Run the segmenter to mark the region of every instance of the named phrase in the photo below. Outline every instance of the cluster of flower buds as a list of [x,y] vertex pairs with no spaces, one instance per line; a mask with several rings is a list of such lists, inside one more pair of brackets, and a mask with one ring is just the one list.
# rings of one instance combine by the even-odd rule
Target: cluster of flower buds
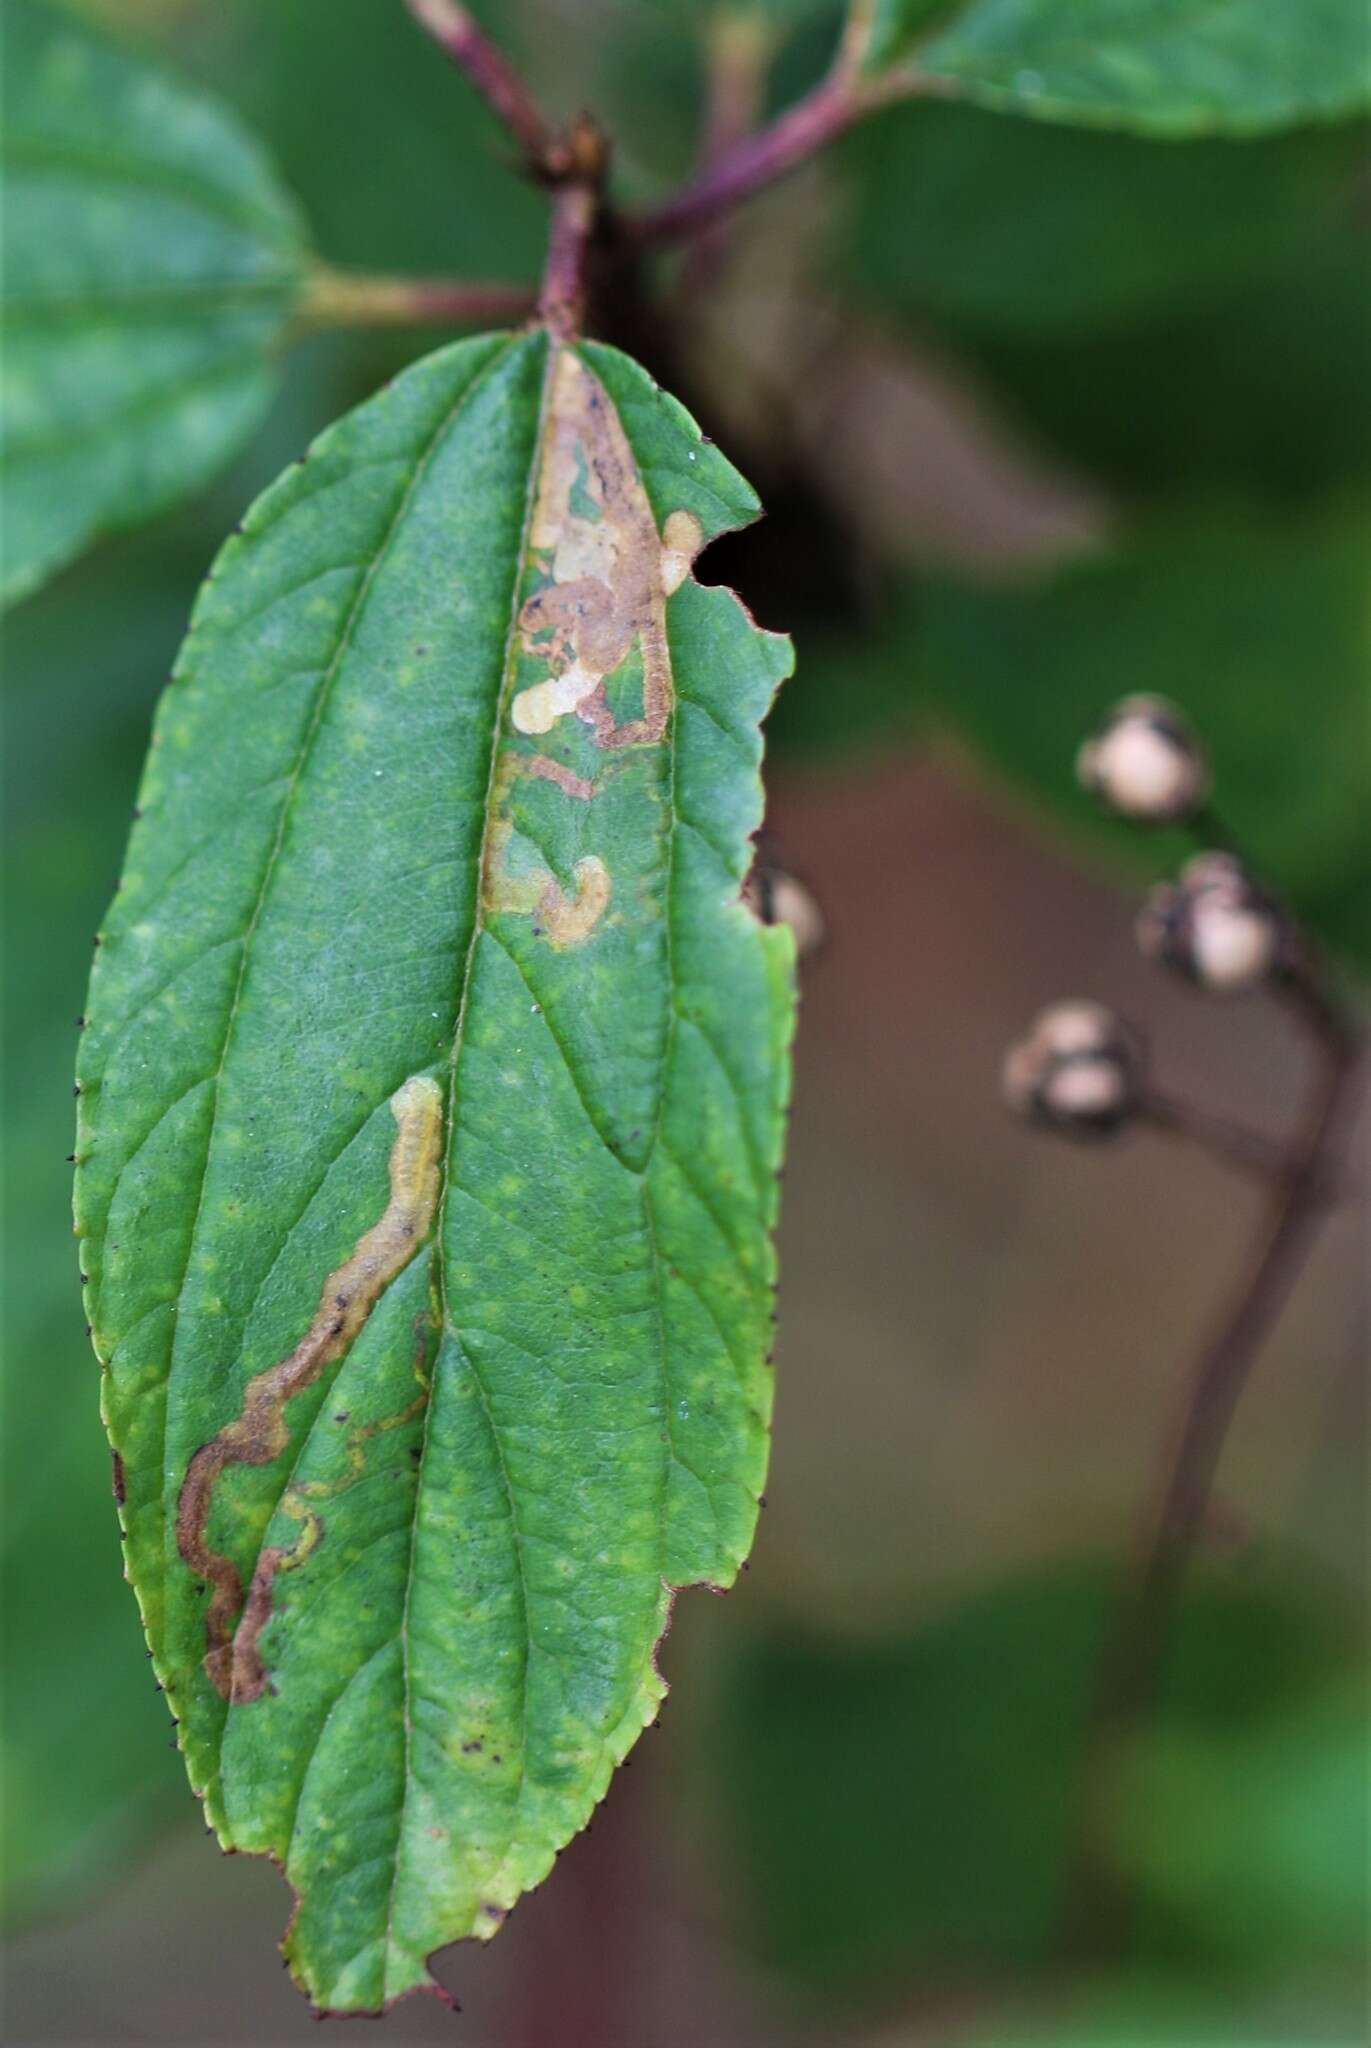
[[1039,1014],[1026,1037],[1009,1051],[1002,1070],[1002,1088],[1007,1103],[1015,1112],[1064,1134],[1085,1139],[1109,1137],[1136,1114],[1141,1101],[1145,1066],[1142,1043],[1115,1013],[1092,1001],[1075,1000],[1056,1003]]
[[[1237,995],[1300,967],[1298,932],[1289,917],[1232,852],[1206,851],[1188,861],[1176,881],[1159,884],[1149,893],[1137,922],[1137,938],[1143,952],[1205,991]],[[1003,1092],[1012,1109],[1050,1128],[1081,1137],[1109,1135],[1135,1116],[1144,1103],[1144,1067],[1140,1040],[1117,1016],[1095,1003],[1059,1002],[1039,1015],[1028,1036],[1010,1051],[1003,1069]],[[1135,822],[1166,824],[1196,820],[1205,810],[1211,785],[1207,753],[1177,707],[1159,696],[1128,696],[1115,705],[1077,757],[1080,782],[1112,811]]]
[[1110,809],[1133,822],[1169,824],[1192,818],[1204,807],[1211,786],[1208,756],[1177,706],[1159,695],[1132,695],[1115,704],[1093,736],[1082,745],[1077,760],[1077,774],[1082,785]]
[[1176,882],[1159,884],[1148,895],[1136,924],[1140,949],[1196,985],[1215,993],[1238,994],[1256,987],[1293,963],[1297,940],[1288,917],[1234,855],[1207,851],[1188,861]]

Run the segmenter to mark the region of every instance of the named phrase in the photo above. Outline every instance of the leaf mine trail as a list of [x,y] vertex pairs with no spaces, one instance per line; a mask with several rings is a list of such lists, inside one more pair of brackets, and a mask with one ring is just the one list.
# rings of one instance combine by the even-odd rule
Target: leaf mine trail
[[[669,513],[661,536],[621,422],[602,384],[573,348],[562,347],[552,367],[550,402],[529,540],[534,586],[519,608],[518,629],[521,655],[544,674],[516,690],[509,713],[514,735],[544,736],[573,715],[603,751],[662,744],[675,700],[665,601],[684,581],[704,540],[700,521],[684,508]],[[614,884],[604,858],[592,851],[576,861],[569,894],[543,866],[515,869],[508,858],[515,827],[508,803],[520,775],[547,780],[575,799],[590,802],[596,783],[542,752],[524,751],[508,741],[496,771],[483,891],[486,909],[534,915],[539,932],[556,951],[583,944],[610,904]],[[641,665],[642,714],[619,720],[608,700],[607,679],[632,659]]]
[[413,1076],[398,1089],[389,1103],[398,1129],[389,1159],[390,1199],[380,1219],[325,1281],[318,1307],[304,1336],[285,1358],[248,1381],[242,1413],[191,1456],[180,1492],[176,1518],[176,1543],[184,1563],[213,1589],[206,1615],[206,1671],[222,1697],[239,1703],[259,1699],[268,1683],[256,1640],[270,1611],[270,1584],[286,1553],[275,1547],[262,1551],[246,1608],[241,1576],[233,1560],[209,1546],[208,1526],[216,1481],[233,1464],[266,1465],[280,1455],[290,1440],[284,1409],[289,1399],[315,1382],[327,1365],[341,1357],[364,1325],[382,1290],[410,1260],[431,1226],[438,1193],[443,1130],[442,1095],[436,1082],[428,1076]]
[[[572,349],[563,348],[556,362],[548,433],[531,536],[532,549],[550,571],[547,584],[526,598],[519,625],[528,652],[545,654],[551,671],[547,680],[518,691],[512,706],[512,723],[522,733],[543,734],[570,711],[591,727],[597,745],[616,748],[662,740],[674,697],[664,601],[683,581],[703,540],[699,522],[686,510],[669,514],[662,539],[619,421],[598,380]],[[619,724],[606,702],[605,680],[636,644],[642,649],[643,716]]]

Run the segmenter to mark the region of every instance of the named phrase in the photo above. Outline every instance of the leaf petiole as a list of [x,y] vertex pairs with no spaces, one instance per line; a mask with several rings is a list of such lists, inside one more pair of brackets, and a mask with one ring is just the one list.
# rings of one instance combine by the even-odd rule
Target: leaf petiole
[[528,317],[535,307],[535,293],[527,287],[498,280],[475,280],[362,273],[315,265],[307,275],[295,315],[297,325],[304,328],[427,325],[458,326],[517,323]]

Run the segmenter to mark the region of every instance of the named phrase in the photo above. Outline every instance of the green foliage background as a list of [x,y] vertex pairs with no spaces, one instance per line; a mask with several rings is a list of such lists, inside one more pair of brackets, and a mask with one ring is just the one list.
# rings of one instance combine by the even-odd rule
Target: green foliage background
[[[822,175],[754,210],[727,288],[749,333],[746,276],[781,229],[804,243],[792,331],[816,293],[901,358],[953,362],[997,432],[1107,506],[1083,546],[1034,560],[948,558],[857,527],[827,472],[764,404],[747,410],[705,342],[689,352],[692,405],[758,486],[771,519],[718,564],[769,625],[795,632],[800,666],[773,724],[777,780],[811,788],[945,756],[950,736],[974,788],[1099,879],[1174,865],[1176,842],[1124,840],[1080,804],[1069,771],[1077,737],[1123,689],[1163,689],[1188,706],[1214,748],[1225,811],[1355,979],[1371,957],[1367,550],[1371,441],[1364,131],[1340,118],[1257,139],[1162,142],[931,105],[892,110],[846,140]],[[1090,1531],[1024,1542],[1022,1558],[949,1563],[870,1614],[863,1571],[851,1575],[857,1622],[811,1613],[804,1580],[823,1534],[764,1536],[748,1594],[682,1628],[674,1764],[659,1767],[652,1826],[697,1870],[690,1906],[727,1922],[707,1967],[747,1987],[735,2038],[939,2039],[937,1998],[968,1993],[964,2038],[1139,2043],[1356,2040],[1365,1967],[1366,1779],[1361,1534],[1351,1510],[1316,1547],[1287,1519],[1240,1569],[1218,1565],[1197,1590],[1155,1737],[1125,1764],[1115,1848],[1144,1901],[1137,1966],[1125,1981],[1064,1984],[1048,1958],[1074,1751],[1110,1577],[1085,1551],[1125,1540],[1138,1504],[1131,1479]],[[289,353],[263,430],[204,494],[140,533],[105,543],[9,616],[5,628],[6,814],[5,1876],[20,1999],[61,1953],[76,1983],[139,1856],[168,1857],[197,1822],[149,1680],[120,1563],[69,1237],[70,1061],[94,928],[116,878],[149,717],[207,562],[245,504],[321,427],[433,341],[431,334],[315,338]],[[369,1],[263,0],[95,0],[88,10],[228,101],[263,138],[331,263],[531,278],[541,256],[542,214],[483,115],[400,14]],[[567,9],[511,3],[482,9],[560,107],[594,103],[619,133],[622,186],[644,197],[689,165],[700,87],[680,8],[607,0]],[[821,6],[778,10],[776,93],[800,90],[827,55],[835,17]],[[208,1845],[154,1896],[173,1952],[185,1886],[220,1884]],[[189,1991],[158,2010],[169,2038],[223,2038]],[[933,1148],[900,1168],[932,1211],[945,1198]],[[926,1002],[965,1003],[952,962],[925,962]],[[914,1333],[905,1370],[916,1379],[957,1370]],[[926,1541],[915,1507],[888,1532],[896,1550]],[[844,1402],[848,1353],[836,1343],[825,1401]],[[548,1919],[530,1935],[529,1970],[556,1951]],[[903,1446],[910,1499],[921,1492],[921,1442]],[[865,1481],[857,1463],[835,1484],[854,1512]],[[860,1378],[873,1432],[881,1431],[880,1386]],[[908,452],[908,502],[924,491],[917,446]],[[147,1984],[119,1990],[111,2006],[139,2012]],[[852,973],[840,930],[824,974]],[[286,2003],[269,2009],[283,2040],[297,2020]],[[839,1085],[815,1053],[815,1089]],[[1277,1374],[1252,1399],[1283,1400]],[[891,918],[905,883],[885,877]],[[1092,1458],[1077,1435],[1062,1463]]]

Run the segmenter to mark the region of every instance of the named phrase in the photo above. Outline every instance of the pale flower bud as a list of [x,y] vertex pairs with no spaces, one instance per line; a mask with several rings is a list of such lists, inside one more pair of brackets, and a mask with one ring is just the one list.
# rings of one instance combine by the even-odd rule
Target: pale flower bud
[[1017,1113],[1067,1135],[1084,1138],[1109,1136],[1137,1112],[1142,1091],[1143,1059],[1140,1041],[1115,1013],[1092,1001],[1075,1000],[1056,1003],[1040,1013],[1027,1035],[1006,1056],[1002,1071],[1002,1089],[1006,1102]]
[[1189,861],[1175,884],[1160,884],[1150,892],[1137,919],[1137,939],[1142,950],[1197,985],[1214,992],[1236,994],[1257,987],[1293,958],[1294,940],[1289,922],[1273,899],[1255,883],[1234,855],[1210,851]]
[[1135,822],[1170,823],[1194,815],[1208,796],[1210,777],[1207,755],[1178,708],[1161,696],[1137,695],[1124,698],[1111,710],[1094,736],[1080,748],[1076,768],[1081,784],[1110,809]]

